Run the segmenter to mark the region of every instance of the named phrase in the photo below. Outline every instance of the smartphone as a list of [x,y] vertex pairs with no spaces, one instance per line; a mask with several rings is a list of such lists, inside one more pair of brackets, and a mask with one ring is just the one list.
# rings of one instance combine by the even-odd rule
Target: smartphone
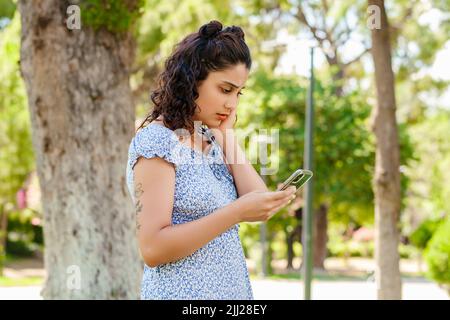
[[297,189],[297,190],[301,188],[313,175],[313,172],[309,170],[303,169],[298,169],[287,179],[283,182],[282,186],[277,189],[277,191],[281,191],[287,189],[289,186],[294,185]]

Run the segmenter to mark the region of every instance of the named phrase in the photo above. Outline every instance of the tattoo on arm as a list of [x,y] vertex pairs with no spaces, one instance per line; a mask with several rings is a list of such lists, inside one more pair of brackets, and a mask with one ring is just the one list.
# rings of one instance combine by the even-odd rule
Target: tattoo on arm
[[144,192],[142,187],[142,183],[138,183],[135,188],[135,196],[136,202],[135,206],[136,214],[136,226],[137,230],[139,230],[141,225],[139,224],[138,220],[138,216],[142,210],[143,205],[142,204],[141,200],[139,198]]

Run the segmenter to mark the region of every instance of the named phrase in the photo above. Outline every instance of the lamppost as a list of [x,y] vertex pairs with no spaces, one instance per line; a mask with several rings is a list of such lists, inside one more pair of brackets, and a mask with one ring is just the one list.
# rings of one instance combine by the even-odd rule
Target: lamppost
[[[267,226],[266,222],[262,222],[261,224],[260,222],[260,234],[261,254],[261,271],[260,276],[266,277],[268,276],[267,259],[268,250],[267,244],[268,246],[267,239]],[[262,178],[265,184],[267,184],[267,176],[262,174]]]
[[[304,300],[311,300],[311,285],[313,274],[313,237],[313,210],[312,206],[313,202],[313,183],[314,179],[310,179],[306,184],[304,188],[304,196],[305,202],[303,210],[303,227],[302,232],[303,254],[302,263],[303,267],[301,271],[304,281]],[[310,48],[310,82],[306,107],[305,131],[304,154],[303,152],[304,169],[314,171],[313,164],[313,156],[314,146],[313,142],[314,122],[314,99],[313,95],[314,89],[314,49],[317,44],[314,40],[304,39],[295,37],[288,42],[291,44],[298,39],[301,43]],[[285,47],[289,43],[281,43],[273,40],[262,43],[265,49],[272,49],[276,47]],[[265,227],[261,226],[261,235],[265,235]]]
[[[305,201],[303,213],[303,218],[304,220],[302,233],[303,253],[303,261],[304,297],[305,300],[310,300],[311,296],[312,266],[313,249],[312,245],[313,219],[312,201],[313,197],[313,179],[310,179],[306,184],[304,190],[304,197]],[[313,59],[314,55],[314,47],[310,47],[310,83],[306,108],[304,154],[304,168],[313,171],[313,143],[314,121],[314,101],[313,97],[314,87],[314,63]]]

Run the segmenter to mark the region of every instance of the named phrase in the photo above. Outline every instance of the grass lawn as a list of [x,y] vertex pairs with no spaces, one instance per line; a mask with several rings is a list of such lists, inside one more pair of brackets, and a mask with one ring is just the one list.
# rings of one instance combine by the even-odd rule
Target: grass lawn
[[30,277],[16,278],[10,278],[2,276],[0,276],[0,287],[22,286],[24,286],[42,285],[44,281],[43,277],[34,276]]
[[[367,276],[354,276],[338,274],[314,274],[313,277],[314,280],[325,281],[367,281]],[[295,271],[291,273],[279,274],[271,274],[263,278],[269,280],[293,280],[297,281],[302,279],[304,277]],[[251,274],[250,277],[252,279],[263,279],[256,274]]]
[[[313,280],[322,281],[370,281],[369,278],[374,280],[373,275],[365,274],[361,273],[352,275],[337,273],[329,272],[327,273],[319,273],[313,274]],[[298,272],[287,272],[289,273],[277,274],[271,274],[263,278],[256,274],[252,273],[250,274],[250,278],[253,279],[281,280],[289,280],[298,281],[303,279],[303,275]],[[411,275],[403,273],[402,277],[404,280],[408,279],[412,280],[417,279],[424,279],[423,275]]]
[[40,267],[40,263],[35,262],[36,259],[32,257],[26,257],[18,256],[7,254],[4,261],[4,267],[15,270],[17,274],[14,276],[0,276],[0,287],[25,286],[30,286],[43,285],[44,281],[44,277],[42,275],[28,274],[25,272],[21,272],[21,268],[32,269]]

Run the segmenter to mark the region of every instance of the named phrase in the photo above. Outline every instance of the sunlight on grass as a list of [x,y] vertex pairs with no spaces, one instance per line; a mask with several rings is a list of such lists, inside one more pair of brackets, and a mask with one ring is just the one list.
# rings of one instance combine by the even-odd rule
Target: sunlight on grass
[[13,278],[3,277],[4,276],[0,277],[0,287],[22,286],[29,286],[42,285],[44,281],[44,278],[42,277],[35,276],[19,278]]
[[[313,276],[313,280],[326,281],[365,281],[367,278],[367,276],[352,276],[337,274],[323,274],[317,275],[317,274]],[[250,275],[250,279],[254,280],[258,279],[259,280],[263,279],[268,280],[292,280],[297,281],[302,279],[302,276],[298,273],[289,273],[285,274],[272,274],[265,277],[261,277],[257,275],[253,274]]]

